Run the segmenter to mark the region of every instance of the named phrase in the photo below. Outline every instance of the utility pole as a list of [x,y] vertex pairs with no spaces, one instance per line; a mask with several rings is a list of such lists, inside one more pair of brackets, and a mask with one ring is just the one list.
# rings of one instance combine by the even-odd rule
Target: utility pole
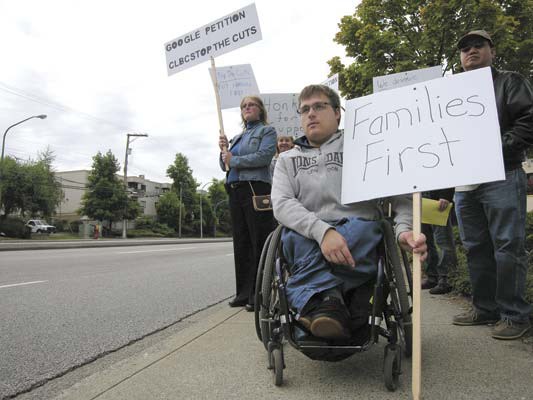
[[124,208],[123,228],[122,231],[122,238],[125,239],[127,238],[127,219],[126,219],[128,199],[128,188],[127,175],[128,155],[130,150],[129,147],[130,141],[130,137],[148,137],[148,134],[143,134],[127,133],[127,140],[125,156],[124,171],[124,184],[126,196],[126,200]]

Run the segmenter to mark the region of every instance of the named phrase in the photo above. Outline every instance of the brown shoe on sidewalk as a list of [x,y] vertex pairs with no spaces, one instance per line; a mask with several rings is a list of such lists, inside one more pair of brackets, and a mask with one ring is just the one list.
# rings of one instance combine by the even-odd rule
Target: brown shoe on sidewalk
[[499,320],[499,316],[491,314],[482,313],[473,308],[472,309],[464,313],[454,316],[452,322],[454,325],[463,326],[486,325],[495,323]]
[[492,337],[496,339],[505,340],[512,340],[517,339],[521,337],[528,332],[531,327],[529,320],[522,322],[518,322],[510,320],[507,318],[499,320],[493,328]]

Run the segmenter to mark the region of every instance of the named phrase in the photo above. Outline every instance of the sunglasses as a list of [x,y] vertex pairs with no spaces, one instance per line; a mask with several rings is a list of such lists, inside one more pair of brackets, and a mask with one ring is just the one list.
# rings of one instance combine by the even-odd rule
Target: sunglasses
[[471,48],[480,49],[484,47],[487,43],[486,41],[482,40],[480,41],[475,41],[466,43],[461,49],[461,52],[465,52],[463,53],[469,52]]

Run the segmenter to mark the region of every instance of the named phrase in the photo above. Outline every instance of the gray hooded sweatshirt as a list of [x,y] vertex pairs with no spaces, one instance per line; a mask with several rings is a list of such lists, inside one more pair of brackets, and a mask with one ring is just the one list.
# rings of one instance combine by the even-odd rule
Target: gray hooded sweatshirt
[[[296,146],[291,150],[281,153],[275,167],[272,190],[271,194],[275,218],[283,225],[308,238],[313,239],[320,245],[327,230],[334,227],[329,223],[347,217],[357,217],[369,220],[375,220],[380,218],[379,199],[343,205],[341,201],[341,189],[343,158],[343,131],[337,131],[329,140],[318,148],[310,146],[306,138],[302,137],[295,141]],[[402,232],[412,230],[412,198],[408,195],[390,197],[395,223],[396,237]]]

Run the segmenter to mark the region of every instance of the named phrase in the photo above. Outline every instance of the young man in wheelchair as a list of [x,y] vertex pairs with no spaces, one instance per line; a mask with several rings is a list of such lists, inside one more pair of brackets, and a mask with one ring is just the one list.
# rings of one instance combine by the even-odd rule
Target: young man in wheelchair
[[[285,227],[282,235],[283,251],[290,268],[290,276],[287,282],[286,291],[290,306],[297,312],[296,316],[301,325],[316,337],[331,339],[347,339],[361,318],[361,314],[357,308],[362,306],[357,297],[362,290],[368,293],[366,305],[371,293],[369,289],[375,277],[377,261],[376,247],[382,239],[378,221],[380,217],[378,201],[374,200],[345,205],[341,204],[341,177],[343,158],[343,131],[339,129],[340,115],[340,99],[336,92],[324,85],[311,85],[304,88],[299,95],[298,110],[305,135],[297,140],[293,149],[281,154],[276,166],[273,179],[272,198],[275,218]],[[421,254],[422,260],[426,257],[425,237],[421,235],[415,242],[412,230],[412,199],[407,195],[390,198],[394,215],[396,239],[403,249]]]

